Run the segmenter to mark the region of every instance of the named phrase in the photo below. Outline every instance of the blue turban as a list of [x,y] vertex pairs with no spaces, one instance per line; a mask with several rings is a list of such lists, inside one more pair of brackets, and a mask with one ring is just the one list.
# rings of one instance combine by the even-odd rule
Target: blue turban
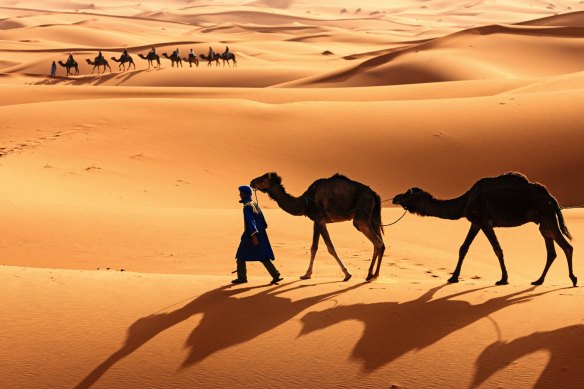
[[252,189],[250,186],[244,185],[239,187],[239,191],[243,196],[242,200],[240,202],[245,204],[246,203],[250,201],[252,201]]

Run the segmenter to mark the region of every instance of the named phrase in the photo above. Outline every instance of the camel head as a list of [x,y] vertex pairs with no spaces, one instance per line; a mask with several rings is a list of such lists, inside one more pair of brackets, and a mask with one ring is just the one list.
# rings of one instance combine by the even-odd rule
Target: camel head
[[415,187],[409,189],[404,193],[394,196],[392,203],[396,205],[400,205],[406,210],[415,212],[417,208],[417,203],[421,198],[420,194],[425,193],[422,189]]
[[90,59],[86,59],[86,62],[91,65],[93,64],[91,60]]
[[259,190],[264,193],[276,186],[281,185],[282,180],[280,176],[279,176],[274,172],[270,172],[272,173],[267,173],[259,177],[255,178],[250,182],[250,186],[254,189]]

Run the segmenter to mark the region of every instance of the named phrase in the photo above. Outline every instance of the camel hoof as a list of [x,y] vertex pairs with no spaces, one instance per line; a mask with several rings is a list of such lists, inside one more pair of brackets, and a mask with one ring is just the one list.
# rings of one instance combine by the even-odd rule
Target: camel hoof
[[458,283],[459,281],[458,277],[453,277],[449,278],[447,282],[451,284],[454,283]]
[[503,279],[498,281],[497,280],[496,285],[507,285],[508,283],[509,282],[505,279]]
[[573,277],[570,277],[573,283],[573,287],[576,287],[577,285],[577,277],[575,276],[571,276]]
[[543,284],[543,280],[537,280],[533,282],[532,281],[531,285],[538,286]]
[[352,276],[351,274],[347,273],[346,272],[345,277],[343,280],[345,282],[350,280]]
[[311,279],[311,275],[307,274],[300,276],[301,281],[302,280],[306,280]]
[[369,282],[376,280],[379,277],[376,275],[371,275],[371,274],[366,277],[366,281]]

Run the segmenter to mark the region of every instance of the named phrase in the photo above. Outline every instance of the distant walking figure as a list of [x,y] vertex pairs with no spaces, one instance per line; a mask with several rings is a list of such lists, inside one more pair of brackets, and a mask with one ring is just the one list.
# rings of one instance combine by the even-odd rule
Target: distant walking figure
[[275,258],[266,232],[267,224],[259,205],[252,201],[252,189],[248,186],[239,186],[240,201],[243,205],[244,223],[244,231],[236,254],[237,268],[237,278],[231,282],[235,284],[247,283],[247,276],[246,261],[260,261],[265,267],[272,277],[271,285],[283,280],[272,262]]
[[462,264],[470,246],[479,231],[483,231],[492,246],[499,261],[503,277],[495,283],[499,285],[508,284],[508,276],[504,261],[503,253],[493,229],[495,227],[516,227],[532,221],[540,225],[539,229],[545,241],[547,252],[547,261],[542,274],[532,285],[542,285],[547,273],[556,256],[554,241],[560,246],[566,255],[569,273],[573,286],[577,286],[577,277],[573,274],[572,263],[573,248],[565,238],[572,239],[565,224],[561,209],[556,199],[541,184],[529,182],[525,176],[519,173],[507,173],[497,177],[485,178],[478,181],[465,193],[459,197],[449,200],[437,200],[429,193],[417,188],[412,188],[405,192],[394,197],[393,203],[401,206],[408,211],[423,216],[433,216],[445,219],[457,220],[464,217],[472,223],[465,241],[460,248],[458,262],[449,283],[458,283]]
[[[287,193],[282,184],[282,178],[275,173],[267,173],[251,181],[251,187],[268,194],[286,212],[296,216],[306,216],[314,222],[310,261],[308,269],[301,279],[311,279],[314,261],[321,235],[329,252],[337,261],[345,276],[344,281],[348,281],[352,277],[337,254],[328,232],[327,223],[331,223],[352,220],[355,228],[363,234],[373,243],[374,250],[366,281],[379,277],[380,267],[385,248],[382,236],[383,230],[381,219],[381,201],[379,195],[369,187],[339,174],[313,182],[301,196],[295,197]],[[373,270],[377,262],[375,274]]]
[[55,61],[53,61],[51,67],[51,73],[50,77],[52,78],[56,77],[56,74],[57,66]]

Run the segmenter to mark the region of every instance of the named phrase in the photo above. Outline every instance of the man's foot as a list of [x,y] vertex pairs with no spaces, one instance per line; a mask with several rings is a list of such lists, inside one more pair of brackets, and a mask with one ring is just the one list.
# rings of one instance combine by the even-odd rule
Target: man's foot
[[247,283],[247,280],[245,279],[241,279],[237,278],[239,279],[235,279],[230,282],[233,284],[240,284]]
[[275,279],[274,277],[270,283],[270,285],[274,285],[279,283],[278,282],[282,281],[284,279],[280,276],[277,276]]

